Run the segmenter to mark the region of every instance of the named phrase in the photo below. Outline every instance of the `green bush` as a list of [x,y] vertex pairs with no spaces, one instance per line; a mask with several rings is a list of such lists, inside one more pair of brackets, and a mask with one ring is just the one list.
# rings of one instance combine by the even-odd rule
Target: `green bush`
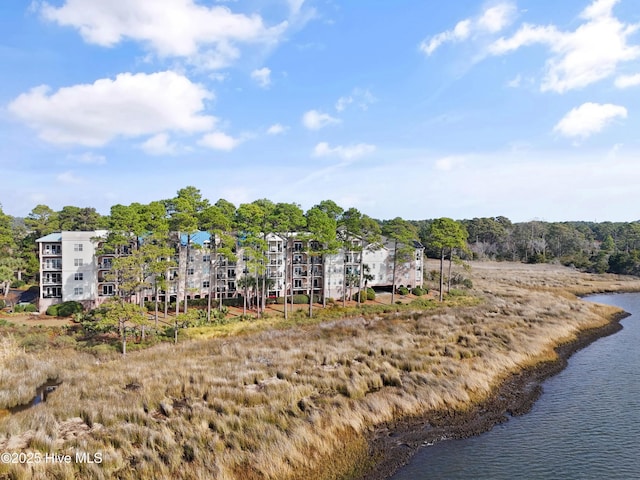
[[[352,295],[351,300],[354,301],[359,301],[359,292],[356,292],[356,293]],[[364,294],[363,296],[363,300],[364,302],[367,298]]]
[[376,294],[373,288],[368,287],[366,290],[367,292],[367,299],[371,301],[375,300]]
[[283,297],[278,297],[275,299],[275,303],[279,305],[283,305],[285,302],[285,298]]
[[428,290],[424,289],[420,287],[414,287],[411,291],[412,294],[416,296],[421,296],[426,294],[427,292],[428,294]]
[[0,309],[2,309],[6,307],[6,303],[4,299],[0,299]]
[[401,286],[396,289],[396,292],[401,295],[407,295],[409,294],[409,290],[407,287]]
[[81,303],[74,301],[68,301],[60,304],[53,305],[47,308],[46,314],[50,316],[69,317],[77,313],[83,313],[83,307]]
[[14,313],[20,313],[24,312],[28,313],[37,311],[37,308],[32,304],[28,304],[26,305],[15,305],[14,310],[13,308]]
[[309,295],[299,294],[297,295],[293,295],[293,296],[291,300],[293,304],[305,304],[309,303]]
[[10,287],[13,288],[20,288],[27,284],[26,283],[26,282],[22,280],[15,280],[11,283]]

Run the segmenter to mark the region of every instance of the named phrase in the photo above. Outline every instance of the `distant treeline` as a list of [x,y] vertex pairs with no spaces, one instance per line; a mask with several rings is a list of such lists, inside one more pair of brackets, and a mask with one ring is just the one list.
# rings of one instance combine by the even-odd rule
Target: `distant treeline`
[[[499,216],[461,220],[468,234],[468,246],[467,257],[475,259],[486,259],[532,263],[556,262],[590,272],[640,275],[640,222],[586,222],[582,221],[556,222],[533,221],[517,223],[512,223],[508,218]],[[427,247],[427,256],[437,258],[438,251],[430,248],[427,241],[431,220],[412,221],[418,230],[421,239]]]

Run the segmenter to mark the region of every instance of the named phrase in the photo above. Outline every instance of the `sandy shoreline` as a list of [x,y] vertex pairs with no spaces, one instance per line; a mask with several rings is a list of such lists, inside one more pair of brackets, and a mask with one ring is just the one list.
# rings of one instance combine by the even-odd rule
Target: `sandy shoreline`
[[456,411],[445,411],[429,412],[423,416],[401,419],[381,425],[370,433],[368,437],[370,458],[374,459],[374,464],[371,470],[357,480],[383,480],[389,478],[402,467],[408,463],[420,447],[435,442],[470,437],[486,432],[498,424],[508,421],[509,416],[516,416],[528,413],[542,392],[542,383],[548,378],[557,374],[566,367],[568,358],[575,352],[584,348],[600,338],[614,334],[622,329],[619,322],[630,314],[622,312],[613,316],[610,322],[602,326],[581,331],[576,338],[555,348],[559,358],[554,361],[545,361],[509,376],[488,399],[464,412]]

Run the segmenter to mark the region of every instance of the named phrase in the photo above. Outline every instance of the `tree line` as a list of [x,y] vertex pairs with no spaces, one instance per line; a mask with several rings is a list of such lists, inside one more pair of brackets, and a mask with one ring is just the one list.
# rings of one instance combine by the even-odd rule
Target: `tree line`
[[[105,229],[110,232],[109,245],[117,251],[117,244],[129,242],[146,232],[167,236],[170,231],[180,231],[187,235],[186,249],[190,248],[190,235],[197,230],[209,231],[216,240],[214,255],[232,258],[233,239],[227,236],[229,232],[240,230],[244,232],[255,283],[261,274],[266,284],[262,270],[265,235],[270,232],[286,236],[295,231],[306,232],[319,240],[310,244],[316,249],[309,254],[319,255],[333,251],[350,240],[349,235],[362,237],[368,247],[374,249],[382,233],[396,243],[398,261],[409,253],[402,248],[418,237],[426,249],[427,256],[443,261],[454,258],[454,251],[463,258],[517,261],[532,263],[555,262],[592,272],[640,275],[640,222],[546,222],[538,220],[516,223],[503,216],[457,220],[435,219],[406,221],[400,217],[389,220],[376,220],[352,208],[343,208],[331,200],[325,200],[306,211],[294,203],[275,203],[265,198],[236,206],[223,198],[213,203],[204,197],[196,187],[188,186],[178,191],[175,197],[146,204],[114,205],[108,215],[101,215],[92,207],[65,206],[57,212],[46,205],[37,205],[24,219],[4,214],[0,206],[0,286],[35,281],[39,270],[36,239],[56,231],[87,231]],[[335,233],[341,225],[348,235],[341,237]],[[440,280],[446,276],[441,270]]]

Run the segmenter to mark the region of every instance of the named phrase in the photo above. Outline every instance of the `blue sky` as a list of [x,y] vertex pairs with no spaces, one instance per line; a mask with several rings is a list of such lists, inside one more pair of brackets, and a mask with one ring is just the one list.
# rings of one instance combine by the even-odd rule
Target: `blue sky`
[[210,0],[54,0],[44,1],[4,0],[0,6],[0,60],[3,72],[0,82],[0,202],[5,213],[22,217],[40,202],[60,210],[64,205],[91,206],[106,214],[111,205],[171,198],[183,186],[194,185],[212,202],[222,197],[237,204],[261,198],[300,203],[305,209],[326,198],[378,218],[466,218],[503,215],[513,219],[627,221],[640,219],[640,4],[635,0],[515,0],[438,2],[434,1]]

